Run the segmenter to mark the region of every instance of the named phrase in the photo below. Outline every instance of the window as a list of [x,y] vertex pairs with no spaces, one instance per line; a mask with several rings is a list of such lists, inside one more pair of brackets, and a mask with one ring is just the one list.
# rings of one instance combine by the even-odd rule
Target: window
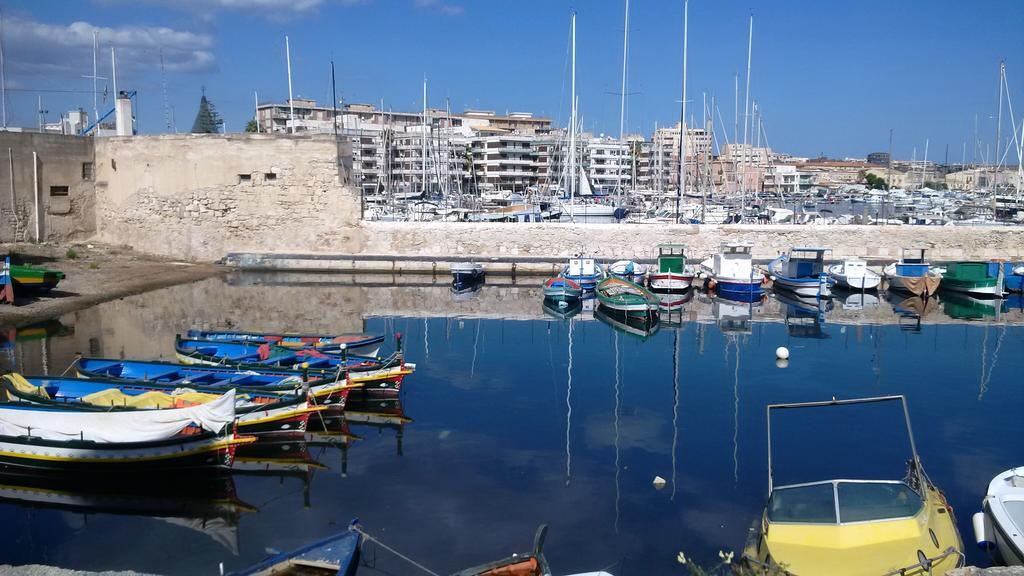
[[94,164],[91,162],[82,162],[82,179],[86,181],[92,181],[94,178]]
[[251,182],[252,178],[252,174],[238,174],[239,183],[246,183]]
[[277,178],[277,174],[272,172],[266,172],[268,173],[264,173],[264,179],[267,181],[275,181]]
[[50,186],[50,196],[69,196],[69,186]]

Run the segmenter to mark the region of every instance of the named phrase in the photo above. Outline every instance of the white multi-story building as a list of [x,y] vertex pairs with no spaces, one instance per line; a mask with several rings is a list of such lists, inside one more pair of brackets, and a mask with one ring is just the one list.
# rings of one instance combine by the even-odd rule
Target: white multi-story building
[[631,170],[631,162],[630,147],[627,142],[603,136],[596,137],[584,137],[582,165],[595,192],[610,193],[630,186]]

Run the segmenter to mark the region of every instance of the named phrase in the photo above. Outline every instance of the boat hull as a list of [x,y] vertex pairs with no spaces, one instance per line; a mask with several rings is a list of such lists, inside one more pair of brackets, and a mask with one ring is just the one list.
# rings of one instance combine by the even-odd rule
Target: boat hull
[[237,445],[255,441],[254,437],[198,435],[193,438],[178,438],[157,442],[131,443],[102,443],[86,441],[48,441],[36,438],[0,436],[0,470],[8,472],[59,473],[75,472],[90,473],[111,473],[203,470],[216,471],[230,469]]
[[684,291],[690,288],[696,275],[688,273],[675,273],[653,272],[648,274],[648,284],[650,289],[654,291]]
[[827,297],[831,295],[831,286],[832,282],[826,279],[796,279],[780,277],[776,277],[774,281],[774,287],[785,290],[800,296],[809,297]]
[[716,295],[726,299],[743,302],[751,302],[759,300],[764,296],[764,289],[761,282],[728,281],[718,280],[714,284],[714,290]]
[[941,277],[935,276],[928,276],[910,277],[894,275],[892,276],[887,276],[888,285],[891,290],[896,290],[922,297],[927,297],[936,293],[941,285]]
[[981,281],[967,281],[957,280],[946,277],[942,282],[942,289],[947,290],[964,293],[976,296],[996,298],[994,297],[1001,297],[1003,293],[1003,289],[996,279]]

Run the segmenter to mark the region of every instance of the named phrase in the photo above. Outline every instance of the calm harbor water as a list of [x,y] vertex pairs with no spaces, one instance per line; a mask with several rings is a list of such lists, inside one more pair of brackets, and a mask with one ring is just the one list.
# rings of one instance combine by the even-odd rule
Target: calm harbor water
[[[952,501],[971,563],[989,563],[974,546],[969,522],[992,476],[1021,462],[1024,451],[1024,387],[1019,386],[1024,367],[1024,314],[1016,299],[1000,306],[954,298],[928,304],[852,294],[820,307],[770,298],[762,304],[734,305],[695,295],[646,337],[615,329],[585,309],[568,320],[545,315],[536,278],[501,279],[473,294],[452,295],[441,278],[277,274],[229,276],[143,294],[74,313],[46,325],[4,334],[13,344],[0,349],[0,368],[52,374],[63,372],[77,353],[129,358],[171,358],[174,334],[195,326],[402,333],[408,358],[419,366],[406,382],[400,406],[362,406],[364,410],[406,415],[410,422],[378,416],[370,423],[350,422],[348,445],[326,442],[269,444],[243,458],[244,469],[222,482],[138,486],[46,485],[18,479],[0,479],[0,559],[11,564],[42,563],[91,570],[131,569],[164,574],[217,574],[220,562],[230,571],[338,530],[357,517],[371,534],[441,574],[529,548],[538,523],[551,525],[546,552],[557,573],[606,568],[617,575],[684,574],[675,559],[678,552],[712,564],[720,549],[739,551],[767,496],[765,408],[766,404],[905,393],[924,467]],[[824,474],[898,477],[906,449],[899,413],[871,410],[836,421],[785,422],[813,427],[779,433],[780,472],[800,481]],[[417,574],[416,569],[378,548],[368,548],[367,574]],[[791,349],[789,366],[777,368],[774,350],[781,345]],[[663,490],[651,486],[656,474],[668,480]]]

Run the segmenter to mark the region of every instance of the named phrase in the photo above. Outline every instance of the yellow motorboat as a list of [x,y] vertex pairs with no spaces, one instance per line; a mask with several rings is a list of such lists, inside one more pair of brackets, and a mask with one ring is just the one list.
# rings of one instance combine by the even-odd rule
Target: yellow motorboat
[[[901,396],[881,397],[796,404],[769,405],[768,409],[769,477],[769,499],[761,520],[753,529],[744,551],[744,563],[757,572],[803,576],[826,574],[833,576],[939,576],[963,564],[963,546],[954,515],[943,494],[927,477],[921,465],[914,442],[905,398]],[[897,480],[832,479],[800,484],[774,486],[771,449],[771,412],[786,409],[899,401],[903,407],[912,454],[905,478]]]

